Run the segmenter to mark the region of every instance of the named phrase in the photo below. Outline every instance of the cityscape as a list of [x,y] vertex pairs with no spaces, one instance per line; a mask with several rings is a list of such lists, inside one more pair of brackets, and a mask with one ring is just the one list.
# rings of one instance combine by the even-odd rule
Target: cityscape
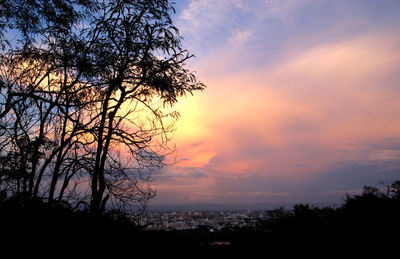
[[261,220],[269,218],[272,211],[280,210],[288,212],[293,210],[294,206],[300,204],[309,204],[315,208],[323,208],[327,207],[336,208],[340,207],[340,204],[327,202],[301,202],[297,203],[291,202],[284,202],[280,203],[258,203],[229,205],[225,204],[188,204],[164,206],[158,205],[150,205],[145,214],[136,218],[135,222],[146,230],[164,230],[168,231],[177,230],[192,230],[204,227],[208,229],[212,232],[221,230],[225,228],[236,228],[253,227]]
[[220,211],[170,211],[160,212],[152,211],[148,212],[146,216],[142,218],[140,224],[147,230],[191,230],[203,227],[207,228],[210,232],[219,231],[225,228],[241,228],[255,225],[257,221],[267,217],[268,211],[237,210],[222,210]]

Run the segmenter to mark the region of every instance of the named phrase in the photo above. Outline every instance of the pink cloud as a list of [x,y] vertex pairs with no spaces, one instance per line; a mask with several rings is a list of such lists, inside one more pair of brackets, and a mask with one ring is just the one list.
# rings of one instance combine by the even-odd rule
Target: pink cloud
[[[357,163],[398,160],[398,150],[390,150],[371,148],[370,144],[379,142],[384,138],[400,138],[400,112],[399,68],[400,64],[400,38],[392,31],[346,38],[327,44],[318,45],[309,49],[289,49],[275,65],[246,70],[233,74],[223,74],[208,77],[204,72],[213,69],[217,71],[221,67],[220,57],[202,61],[208,66],[204,70],[200,67],[200,75],[208,85],[208,90],[204,94],[186,99],[184,103],[195,106],[185,111],[185,104],[179,106],[182,116],[175,139],[178,147],[178,162],[172,170],[185,174],[185,168],[191,166],[206,171],[207,177],[194,180],[182,179],[170,185],[158,185],[159,189],[165,192],[172,191],[186,193],[189,201],[207,201],[221,196],[216,194],[216,177],[233,174],[248,177],[255,175],[302,181],[307,181],[316,177],[319,173],[335,168],[340,161],[351,161]],[[254,196],[268,197],[269,190],[254,192]],[[228,60],[236,51],[223,50]]]

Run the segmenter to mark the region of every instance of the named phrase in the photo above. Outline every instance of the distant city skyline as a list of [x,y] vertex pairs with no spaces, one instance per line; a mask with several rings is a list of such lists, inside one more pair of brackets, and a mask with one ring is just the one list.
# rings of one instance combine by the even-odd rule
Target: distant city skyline
[[381,181],[388,182],[400,178],[400,18],[400,1],[356,0],[349,1],[315,0],[178,0],[175,5],[177,13],[172,17],[183,38],[183,46],[197,56],[186,64],[208,87],[204,92],[181,99],[176,106],[181,114],[172,143],[177,145],[176,163],[152,174],[152,183],[158,194],[150,203],[159,205],[197,203],[234,204],[257,203],[314,202],[340,203],[345,194],[361,192],[363,185],[377,185]]

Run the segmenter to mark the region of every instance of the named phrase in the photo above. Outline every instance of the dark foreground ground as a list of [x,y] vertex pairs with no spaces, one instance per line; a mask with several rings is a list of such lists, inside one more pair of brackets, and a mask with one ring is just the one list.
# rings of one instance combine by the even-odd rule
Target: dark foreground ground
[[269,217],[251,228],[227,229],[217,232],[210,232],[206,227],[188,231],[143,231],[132,223],[121,213],[111,212],[95,217],[84,211],[73,211],[65,204],[49,205],[39,200],[33,201],[14,197],[2,200],[0,204],[0,250],[3,255],[8,254],[14,256],[0,258],[13,258],[38,256],[56,258],[60,257],[75,258],[85,257],[92,258],[100,257],[105,258],[165,257],[170,258],[201,258],[210,256],[224,258],[234,257],[257,258],[297,257],[304,256],[316,258],[339,258],[351,256],[358,258],[373,255],[377,258],[396,257],[400,254],[400,188],[387,192],[382,192],[375,188],[366,187],[363,194],[346,198],[344,203],[339,209],[311,207],[307,205],[295,205],[293,212],[280,209],[269,212]]

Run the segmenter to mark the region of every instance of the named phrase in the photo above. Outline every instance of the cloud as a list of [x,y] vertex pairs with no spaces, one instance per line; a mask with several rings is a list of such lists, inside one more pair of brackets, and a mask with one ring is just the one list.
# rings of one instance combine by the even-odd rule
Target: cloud
[[253,32],[251,31],[245,31],[237,28],[231,31],[232,35],[233,36],[229,39],[234,43],[243,43],[247,42],[250,39],[253,34]]
[[[389,18],[381,17],[381,7],[363,5],[360,1],[342,2],[334,5],[326,13],[328,1],[265,1],[255,1],[251,5],[243,1],[205,1],[192,1],[180,17],[180,22],[184,23],[192,40],[191,45],[204,47],[193,68],[198,71],[199,76],[208,86],[207,91],[196,96],[186,98],[178,105],[182,116],[177,126],[176,140],[178,151],[178,163],[155,182],[161,193],[179,196],[179,201],[275,201],[280,202],[292,200],[304,201],[339,200],[346,191],[353,192],[365,185],[375,185],[381,180],[390,181],[396,178],[400,169],[400,121],[396,119],[400,117],[400,75],[400,36],[398,26],[392,26]],[[359,6],[358,11],[350,7]],[[241,24],[235,22],[239,16]],[[374,7],[380,9],[374,14]],[[369,18],[373,13],[377,18]]]
[[[273,66],[247,70],[215,80],[210,80],[211,84],[205,94],[194,99],[198,112],[193,121],[189,113],[183,113],[181,124],[193,129],[191,137],[187,136],[180,140],[177,133],[179,154],[188,159],[178,164],[177,174],[187,175],[189,180],[179,180],[185,187],[189,183],[211,193],[221,189],[227,192],[237,192],[229,182],[235,174],[239,176],[237,184],[243,187],[248,182],[248,189],[240,191],[247,192],[287,192],[295,193],[296,183],[288,184],[295,189],[285,188],[288,182],[297,181],[312,182],[321,175],[327,179],[329,174],[338,181],[336,186],[332,186],[331,190],[342,190],[343,184],[338,184],[352,175],[350,169],[361,175],[362,169],[368,170],[370,179],[379,179],[378,170],[391,170],[399,158],[400,123],[392,119],[399,116],[400,105],[397,101],[400,97],[398,86],[400,79],[397,75],[397,69],[400,65],[399,38],[392,33],[383,32],[375,34],[356,36],[293,53],[289,51],[281,61]],[[198,178],[189,175],[195,170],[191,167],[200,169],[208,177]],[[362,180],[361,176],[348,189],[356,189]],[[271,191],[268,187],[271,178],[278,189]],[[218,67],[218,62],[211,61],[207,62],[209,68]],[[193,195],[206,199],[204,195]],[[305,185],[304,190],[313,185]]]
[[174,167],[165,167],[161,170],[157,171],[152,174],[152,180],[154,184],[161,183],[165,184],[168,183],[173,183],[185,181],[186,182],[195,181],[196,179],[200,179],[209,177],[208,173],[203,169],[198,167],[182,167],[176,166]]
[[346,193],[360,193],[363,185],[376,186],[380,181],[389,182],[397,179],[398,174],[400,167],[400,161],[393,162],[389,168],[388,164],[373,164],[367,165],[355,163],[338,163],[330,168],[321,171],[311,177],[296,177],[288,178],[282,177],[278,174],[269,175],[262,172],[256,172],[243,174],[239,175],[235,174],[215,175],[216,182],[213,186],[210,192],[214,192],[225,193],[225,200],[229,200],[229,193],[236,197],[235,199],[240,199],[240,193],[244,193],[242,199],[246,199],[251,192],[253,195],[253,201],[262,202],[320,202],[324,201],[331,202],[338,202],[343,198]]
[[203,33],[208,30],[212,31],[217,28],[225,22],[229,17],[229,13],[235,8],[240,8],[242,5],[241,1],[235,0],[192,0],[188,6],[181,13],[178,18],[178,24],[180,29],[185,33],[189,33],[193,35],[200,33]]

